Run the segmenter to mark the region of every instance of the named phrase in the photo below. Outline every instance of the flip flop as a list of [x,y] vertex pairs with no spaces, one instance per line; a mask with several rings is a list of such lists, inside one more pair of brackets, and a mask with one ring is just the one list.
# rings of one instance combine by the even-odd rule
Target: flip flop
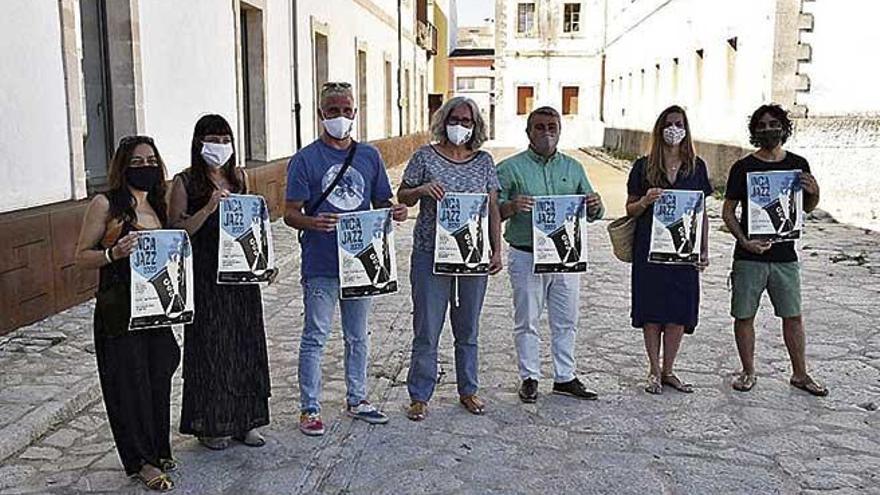
[[757,379],[756,375],[743,372],[733,381],[732,386],[733,389],[742,392],[748,392],[753,388],[756,383]]
[[817,384],[812,378],[808,377],[803,381],[796,381],[794,378],[790,379],[790,384],[794,387],[807,392],[813,396],[824,397],[829,394],[829,390],[823,385]]
[[663,393],[663,389],[661,381],[659,376],[653,374],[649,374],[647,380],[647,384],[644,389],[647,393],[655,395],[660,395]]
[[669,385],[676,390],[683,393],[694,393],[693,385],[689,383],[686,383],[681,380],[674,374],[670,373],[671,374],[665,374],[661,376],[661,383],[665,385]]
[[406,414],[409,419],[413,421],[421,421],[425,419],[427,414],[427,403],[419,401],[413,401],[407,410]]
[[257,430],[253,429],[242,435],[237,435],[233,437],[233,439],[244,444],[245,445],[251,447],[263,447],[266,443],[265,439]]

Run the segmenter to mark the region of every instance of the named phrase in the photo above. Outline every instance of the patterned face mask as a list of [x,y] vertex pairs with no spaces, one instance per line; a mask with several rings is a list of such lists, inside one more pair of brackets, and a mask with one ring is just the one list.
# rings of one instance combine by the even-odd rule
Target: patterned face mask
[[671,125],[663,129],[663,136],[664,140],[668,145],[672,146],[676,146],[680,144],[686,136],[687,132],[685,129]]

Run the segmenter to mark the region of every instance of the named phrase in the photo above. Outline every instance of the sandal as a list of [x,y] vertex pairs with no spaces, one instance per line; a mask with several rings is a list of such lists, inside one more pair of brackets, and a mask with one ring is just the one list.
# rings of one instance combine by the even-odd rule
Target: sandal
[[143,483],[146,488],[152,491],[164,492],[168,492],[174,489],[174,484],[171,478],[166,473],[162,473],[152,478],[148,479],[140,473],[137,473],[134,477],[142,483]]
[[164,459],[159,459],[158,464],[159,462],[159,467],[162,471],[167,473],[176,471],[178,468],[178,461],[172,458],[166,458]]
[[485,405],[475,394],[460,397],[460,403],[472,414],[476,415],[480,415],[484,414],[485,410]]
[[673,373],[661,375],[661,383],[665,385],[669,385],[676,390],[683,393],[692,393],[694,390],[692,384],[683,382]]
[[413,421],[421,421],[425,419],[427,414],[427,403],[420,401],[412,401],[406,412],[407,418]]
[[663,389],[661,380],[659,376],[654,374],[649,374],[647,380],[647,384],[644,389],[649,394],[659,395],[663,393]]
[[757,379],[756,375],[744,372],[743,372],[733,381],[732,386],[733,389],[742,392],[747,392],[751,390],[756,383]]
[[829,390],[823,385],[816,383],[811,377],[808,376],[802,381],[795,380],[794,378],[790,378],[790,384],[796,388],[807,392],[814,396],[823,397],[829,395]]
[[208,448],[212,450],[222,450],[226,449],[229,445],[229,437],[199,437],[198,440],[201,444]]
[[265,439],[256,429],[252,429],[241,435],[237,435],[233,437],[233,439],[242,443],[247,446],[254,447],[263,447],[266,443]]

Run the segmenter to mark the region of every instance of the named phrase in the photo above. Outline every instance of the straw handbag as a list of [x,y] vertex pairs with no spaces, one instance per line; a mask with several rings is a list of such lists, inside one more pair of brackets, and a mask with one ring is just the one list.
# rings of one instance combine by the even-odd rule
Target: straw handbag
[[621,261],[631,263],[633,259],[633,244],[637,218],[625,216],[612,221],[607,227],[615,257]]

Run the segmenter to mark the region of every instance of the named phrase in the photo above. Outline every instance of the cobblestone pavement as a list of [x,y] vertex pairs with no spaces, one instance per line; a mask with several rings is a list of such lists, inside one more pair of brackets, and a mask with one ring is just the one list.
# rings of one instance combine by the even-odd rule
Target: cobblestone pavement
[[[748,395],[731,391],[730,382],[739,365],[732,337],[726,282],[732,247],[731,236],[721,231],[717,202],[712,202],[712,265],[703,278],[702,320],[696,334],[685,339],[678,363],[680,375],[696,384],[696,393],[687,396],[668,389],[663,396],[650,396],[641,391],[647,367],[640,333],[629,326],[629,266],[612,259],[603,221],[589,227],[591,263],[582,285],[581,323],[576,351],[581,378],[601,395],[597,402],[583,402],[550,394],[551,379],[542,380],[538,404],[522,405],[515,394],[518,383],[511,329],[512,304],[506,271],[490,280],[480,337],[482,395],[489,404],[486,416],[471,416],[457,404],[450,332],[445,330],[441,343],[442,376],[426,422],[412,423],[402,413],[408,401],[405,384],[411,337],[409,285],[403,282],[401,293],[376,300],[371,318],[370,396],[392,417],[383,427],[354,423],[343,415],[342,341],[338,328],[329,342],[324,362],[324,416],[329,430],[323,438],[308,438],[297,432],[297,392],[295,366],[302,312],[294,234],[279,222],[275,230],[282,276],[263,292],[273,384],[272,423],[263,430],[269,444],[258,450],[238,444],[223,452],[207,451],[191,438],[173,434],[175,454],[181,461],[176,494],[374,493],[880,493],[880,332],[875,325],[880,289],[880,234],[818,219],[810,220],[802,246],[804,299],[810,369],[832,389],[829,398],[816,399],[788,386],[789,367],[779,324],[765,303],[757,320],[758,386]],[[101,401],[76,387],[83,380],[94,379],[94,356],[90,354],[92,305],[86,303],[6,338],[0,351],[2,424],[5,433],[35,414],[35,407],[49,408],[63,418],[62,396],[80,393],[85,408],[0,464],[0,495],[27,493],[138,493],[142,490],[121,472]],[[411,220],[398,228],[401,280],[408,280]],[[60,332],[67,338],[56,344],[32,337],[44,331]],[[181,382],[177,377],[174,390],[173,422],[176,430]],[[544,343],[543,371],[550,375],[549,351]]]

